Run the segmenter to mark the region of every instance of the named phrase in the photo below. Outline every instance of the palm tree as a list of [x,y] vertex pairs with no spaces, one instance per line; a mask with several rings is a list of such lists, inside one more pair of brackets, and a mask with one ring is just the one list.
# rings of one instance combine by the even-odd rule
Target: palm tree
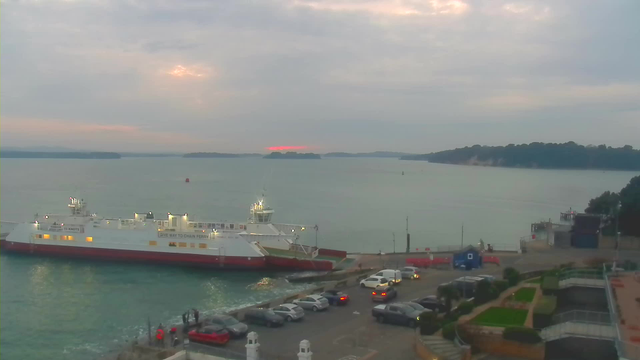
[[458,290],[452,285],[448,285],[438,289],[438,296],[440,300],[444,298],[446,310],[446,313],[449,314],[451,310],[452,306],[452,302],[460,299],[460,295]]

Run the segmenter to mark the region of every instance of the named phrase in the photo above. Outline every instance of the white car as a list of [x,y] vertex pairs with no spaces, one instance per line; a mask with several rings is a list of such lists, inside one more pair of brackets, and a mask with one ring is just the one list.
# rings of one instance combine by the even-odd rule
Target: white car
[[309,295],[299,299],[293,300],[293,304],[297,305],[305,309],[309,309],[315,312],[321,310],[328,309],[330,305],[327,299],[322,296],[318,295]]
[[272,309],[276,314],[282,317],[287,321],[301,320],[305,314],[303,309],[299,305],[289,303],[285,303],[280,305],[273,308]]
[[381,276],[371,276],[367,278],[360,281],[360,286],[363,287],[371,288],[375,288],[379,286],[388,286],[390,285],[389,280]]

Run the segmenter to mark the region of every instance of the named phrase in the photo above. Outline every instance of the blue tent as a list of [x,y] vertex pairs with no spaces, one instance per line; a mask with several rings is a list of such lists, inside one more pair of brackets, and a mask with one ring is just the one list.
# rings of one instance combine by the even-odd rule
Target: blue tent
[[459,268],[463,266],[467,270],[469,270],[482,267],[482,258],[481,253],[477,249],[472,246],[469,246],[459,252],[453,254],[453,264],[454,268]]

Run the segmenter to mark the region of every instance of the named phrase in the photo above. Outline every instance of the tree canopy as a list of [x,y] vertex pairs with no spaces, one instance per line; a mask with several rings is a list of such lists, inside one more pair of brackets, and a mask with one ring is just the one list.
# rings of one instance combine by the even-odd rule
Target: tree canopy
[[[640,236],[640,176],[635,176],[630,181],[619,193],[607,191],[597,197],[590,200],[585,212],[593,214],[599,214],[607,216],[608,222],[612,225],[612,221],[617,214],[619,217],[619,230],[623,235]],[[620,206],[618,210],[618,203]]]
[[528,144],[499,146],[482,146],[478,145],[421,155],[402,156],[401,160],[425,160],[438,163],[511,167],[537,168],[594,169],[640,170],[640,150],[635,150],[629,145],[618,148],[613,148],[605,145],[593,146],[585,146],[579,145],[574,142],[561,143],[547,143],[536,142]]

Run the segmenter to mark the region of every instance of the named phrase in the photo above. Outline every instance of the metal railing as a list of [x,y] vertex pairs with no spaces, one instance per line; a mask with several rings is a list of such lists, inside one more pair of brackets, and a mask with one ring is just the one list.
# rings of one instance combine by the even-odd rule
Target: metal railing
[[604,312],[600,312],[580,310],[572,310],[566,312],[560,313],[553,316],[553,323],[558,324],[568,322],[572,322],[590,324],[602,324],[611,325],[611,314]]
[[587,323],[576,321],[568,321],[545,328],[541,331],[541,336],[545,341],[549,341],[569,337],[577,337],[597,339],[602,339],[615,340],[616,336],[615,329],[609,324]]
[[605,291],[610,312],[611,324],[614,328],[616,332],[615,346],[620,359],[633,360],[640,360],[640,346],[629,342],[623,341],[622,338],[620,328],[620,321],[618,316],[616,303],[613,294],[610,278],[610,272],[607,272],[606,265],[603,265],[603,275],[605,282]]

